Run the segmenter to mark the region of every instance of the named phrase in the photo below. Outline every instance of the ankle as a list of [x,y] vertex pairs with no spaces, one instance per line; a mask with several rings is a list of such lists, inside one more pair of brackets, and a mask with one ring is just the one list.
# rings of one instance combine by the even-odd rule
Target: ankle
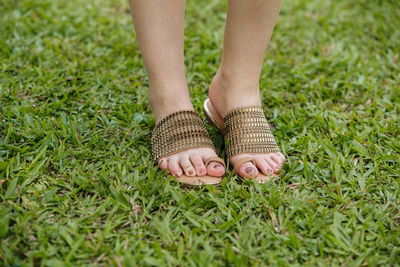
[[217,72],[214,78],[218,80],[222,84],[226,90],[233,91],[239,91],[254,95],[258,94],[259,90],[259,75],[252,75],[248,73],[244,72],[239,72],[234,70],[228,69],[228,70],[220,68]]
[[209,93],[209,97],[211,102],[215,107],[219,114],[223,117],[231,110],[239,107],[254,106],[261,106],[259,87],[258,80],[254,82],[254,79],[249,79],[240,75],[233,75],[233,73],[227,73],[219,69],[212,81],[210,86]]
[[190,98],[187,87],[161,87],[155,88],[150,85],[149,96],[149,101],[156,119],[156,124],[168,115],[178,111],[185,110],[194,110]]

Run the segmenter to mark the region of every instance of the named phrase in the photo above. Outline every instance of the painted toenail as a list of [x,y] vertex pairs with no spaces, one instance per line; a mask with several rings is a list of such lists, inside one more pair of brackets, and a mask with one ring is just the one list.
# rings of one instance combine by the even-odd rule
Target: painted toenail
[[245,170],[246,173],[251,174],[249,173],[254,173],[255,171],[255,169],[251,167],[247,167]]

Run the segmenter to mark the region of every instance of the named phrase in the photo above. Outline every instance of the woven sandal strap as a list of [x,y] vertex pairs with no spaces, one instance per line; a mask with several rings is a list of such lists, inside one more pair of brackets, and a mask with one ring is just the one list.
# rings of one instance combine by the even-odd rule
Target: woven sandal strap
[[224,160],[220,159],[222,158],[216,157],[211,157],[207,159],[205,163],[205,167],[207,168],[210,163],[213,162],[217,162],[222,164],[225,169],[225,164]]
[[169,115],[159,122],[155,127],[152,133],[151,144],[152,142],[152,155],[156,162],[162,157],[167,156],[182,151],[194,148],[206,147],[215,150],[214,145],[206,129],[200,116],[195,111],[179,111]]
[[239,170],[241,166],[245,163],[249,162],[253,163],[254,166],[256,166],[256,164],[252,157],[244,156],[246,157],[243,157],[236,161],[233,167],[234,167],[233,169],[234,173],[238,173]]
[[226,153],[228,158],[241,153],[263,153],[280,152],[279,148],[271,131],[262,109],[258,107],[248,107],[246,108],[241,108],[233,110],[226,115],[224,119],[224,126],[223,130],[226,147]]

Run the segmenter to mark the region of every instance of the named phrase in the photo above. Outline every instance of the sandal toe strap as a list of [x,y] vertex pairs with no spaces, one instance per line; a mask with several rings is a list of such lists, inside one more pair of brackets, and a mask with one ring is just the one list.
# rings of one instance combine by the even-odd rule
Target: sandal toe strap
[[207,168],[210,163],[213,162],[217,162],[222,164],[225,169],[225,164],[224,160],[220,159],[222,158],[216,157],[211,157],[207,159],[205,163],[205,167]]
[[255,167],[256,165],[256,164],[252,157],[246,156],[244,157],[243,157],[236,161],[236,162],[233,167],[233,171],[238,174],[238,172],[240,168],[243,164],[248,162],[252,162]]

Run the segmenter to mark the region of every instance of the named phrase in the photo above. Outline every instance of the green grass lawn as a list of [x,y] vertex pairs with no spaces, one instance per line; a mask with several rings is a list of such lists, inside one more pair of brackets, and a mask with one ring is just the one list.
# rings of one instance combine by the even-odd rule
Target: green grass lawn
[[[150,153],[150,136],[154,121],[147,97],[148,85],[126,0],[53,1],[49,0],[2,0],[0,4],[0,266],[88,266],[140,266],[279,265],[359,266],[396,265],[400,263],[400,13],[400,2],[396,0],[320,1],[285,0],[267,53],[260,83],[265,111],[278,142],[287,159],[281,180],[263,185],[243,181],[229,172],[220,187],[185,188],[154,166]],[[199,113],[211,79],[217,69],[221,54],[226,1],[188,1],[186,23],[185,50],[188,81],[193,103]],[[216,129],[206,125],[220,150],[223,142]]]

